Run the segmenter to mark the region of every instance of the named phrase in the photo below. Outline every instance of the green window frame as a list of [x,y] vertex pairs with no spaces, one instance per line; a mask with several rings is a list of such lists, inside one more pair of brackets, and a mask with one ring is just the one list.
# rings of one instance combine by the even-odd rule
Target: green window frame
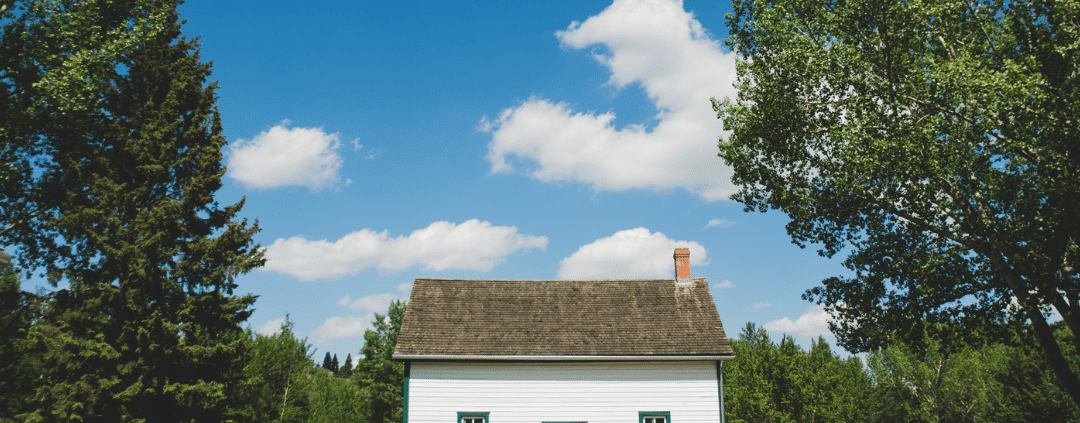
[[457,423],[466,423],[464,419],[470,419],[481,418],[484,419],[480,422],[471,421],[467,423],[489,423],[489,412],[457,412]]
[[[671,423],[670,412],[666,411],[643,411],[639,413],[639,423],[667,423]],[[657,418],[662,418],[665,419],[661,422],[656,421]],[[650,419],[650,421],[646,422],[646,419]]]

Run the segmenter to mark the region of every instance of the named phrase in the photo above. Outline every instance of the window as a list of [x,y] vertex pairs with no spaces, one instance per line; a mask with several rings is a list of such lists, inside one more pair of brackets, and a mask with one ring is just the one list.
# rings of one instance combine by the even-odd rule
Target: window
[[670,423],[670,412],[665,412],[648,411],[644,412],[639,412],[639,423]]
[[457,423],[489,423],[488,418],[490,412],[457,412],[458,416]]

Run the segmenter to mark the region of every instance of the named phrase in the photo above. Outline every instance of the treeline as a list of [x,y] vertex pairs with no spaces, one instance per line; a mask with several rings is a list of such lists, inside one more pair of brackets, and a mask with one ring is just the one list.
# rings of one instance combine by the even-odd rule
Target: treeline
[[[775,342],[763,328],[748,324],[732,342],[736,359],[723,364],[727,422],[1010,422],[1033,421],[1080,422],[1080,414],[1040,353],[1027,339],[1032,334],[1020,327],[1011,338],[975,346],[926,338],[914,345],[898,342],[863,357],[840,358],[820,336],[806,351],[788,335]],[[287,319],[276,333],[257,334],[249,328],[241,334],[236,362],[220,381],[224,386],[225,422],[401,422],[403,401],[403,364],[391,359],[406,304],[393,301],[386,316],[377,314],[372,329],[367,331],[354,367],[349,359],[335,367],[329,352],[317,366],[312,346],[293,332],[293,322]],[[0,421],[31,421],[37,405],[34,394],[48,381],[40,378],[45,364],[33,354],[25,335],[39,319],[44,297],[20,291],[14,272],[5,265],[0,282]],[[1074,345],[1074,334],[1060,321],[1053,329],[1062,345]],[[1080,368],[1080,359],[1074,350],[1066,351],[1074,368]]]
[[[930,337],[914,346],[897,342],[881,350],[869,353],[865,361],[854,356],[843,359],[833,353],[823,338],[818,338],[806,352],[787,335],[775,343],[764,329],[750,323],[732,343],[736,359],[723,364],[727,422],[1035,422],[1080,422],[1080,412],[1060,386],[1046,361],[1029,340],[1030,331],[1022,328],[1016,330],[1012,339],[976,346],[953,345]],[[1060,345],[1074,345],[1074,335],[1061,321],[1052,326]],[[1065,352],[1074,369],[1080,368],[1080,360],[1074,350]]]
[[225,415],[226,421],[241,422],[346,422],[399,423],[402,419],[403,391],[403,364],[392,360],[393,350],[405,308],[405,303],[396,301],[391,304],[386,316],[375,314],[374,329],[366,331],[363,346],[354,369],[349,365],[335,369],[331,361],[325,359],[322,367],[316,365],[310,345],[303,339],[298,339],[292,331],[293,322],[287,319],[276,333],[268,335],[254,333],[249,329],[245,332],[249,349],[243,357],[243,365],[236,383],[230,391],[230,406]]
[[[233,363],[213,383],[219,384],[220,398],[208,399],[223,406],[222,415],[225,422],[346,422],[399,423],[402,416],[403,364],[391,359],[406,304],[397,300],[391,304],[386,316],[376,314],[372,329],[366,332],[354,369],[339,368],[337,372],[315,365],[312,346],[293,332],[293,322],[287,318],[277,332],[267,335],[256,333],[249,328],[225,344],[236,349]],[[35,344],[28,335],[44,322],[41,312],[47,308],[50,296],[20,291],[18,278],[10,266],[0,264],[0,422],[60,421],[42,409],[41,394],[54,381],[46,377],[64,369],[48,368],[51,364],[35,351]],[[107,384],[109,379],[83,379],[89,384]],[[123,398],[103,397],[97,400],[123,402]],[[187,398],[199,399],[199,392],[192,392]]]

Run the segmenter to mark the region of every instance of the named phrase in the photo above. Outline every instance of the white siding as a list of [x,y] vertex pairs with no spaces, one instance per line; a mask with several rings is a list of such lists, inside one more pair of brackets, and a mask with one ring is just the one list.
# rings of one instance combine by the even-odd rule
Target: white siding
[[604,362],[456,363],[452,362],[412,363],[408,397],[408,423],[454,423],[459,411],[490,412],[490,423],[533,423],[563,421],[598,423],[637,423],[639,411],[671,411],[671,423],[719,422],[719,402],[715,363],[710,361],[702,362],[667,361],[663,362]]

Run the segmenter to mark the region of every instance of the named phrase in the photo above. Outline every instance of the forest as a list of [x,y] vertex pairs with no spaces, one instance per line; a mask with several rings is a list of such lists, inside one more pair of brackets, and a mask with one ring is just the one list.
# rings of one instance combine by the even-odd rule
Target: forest
[[[731,338],[735,359],[723,365],[725,411],[730,422],[967,422],[1080,421],[1080,339],[1080,275],[1072,268],[1080,258],[1080,125],[1080,78],[1080,7],[1075,0],[1020,2],[768,2],[734,1],[727,44],[740,55],[737,99],[714,100],[713,107],[731,134],[718,145],[747,211],[780,210],[792,218],[786,229],[796,245],[819,245],[822,257],[844,254],[849,275],[829,278],[803,297],[826,307],[838,345],[854,355],[843,359],[820,337],[806,350],[785,334],[778,341],[752,322]],[[198,39],[184,36],[176,0],[0,0],[0,230],[0,279],[0,422],[190,422],[401,422],[404,364],[391,359],[407,303],[394,301],[385,315],[377,314],[357,351],[323,357],[286,322],[269,335],[244,328],[258,297],[238,292],[237,277],[266,264],[265,251],[254,239],[260,223],[239,217],[245,201],[220,205],[213,195],[222,187],[224,136],[210,64],[200,58]],[[31,279],[43,286],[33,293],[21,289]]]
[[[1032,336],[1022,327],[1015,329],[1012,341],[974,346],[928,338],[916,345],[900,343],[865,355],[841,358],[822,337],[813,342],[809,350],[800,347],[790,335],[772,340],[766,330],[749,322],[731,342],[736,358],[723,365],[725,414],[728,422],[959,422],[1080,421],[1080,412],[1058,384],[1045,360],[1023,338]],[[292,331],[293,321],[287,320],[274,334],[257,334],[249,328],[240,335],[242,350],[224,377],[222,422],[351,422],[396,423],[402,421],[404,366],[391,358],[406,303],[395,300],[385,316],[377,314],[354,361],[351,352],[343,362],[329,352],[318,362],[315,349]],[[4,275],[0,303],[4,312],[0,325],[0,388],[3,399],[0,421],[29,421],[35,406],[33,393],[41,384],[41,361],[21,346],[20,336],[33,321],[33,307],[40,307],[34,295],[18,291],[13,272],[7,268]],[[1055,335],[1066,345],[1071,344],[1073,333],[1060,322],[1054,325]],[[1074,350],[1067,353],[1073,367],[1080,367],[1080,359]]]

